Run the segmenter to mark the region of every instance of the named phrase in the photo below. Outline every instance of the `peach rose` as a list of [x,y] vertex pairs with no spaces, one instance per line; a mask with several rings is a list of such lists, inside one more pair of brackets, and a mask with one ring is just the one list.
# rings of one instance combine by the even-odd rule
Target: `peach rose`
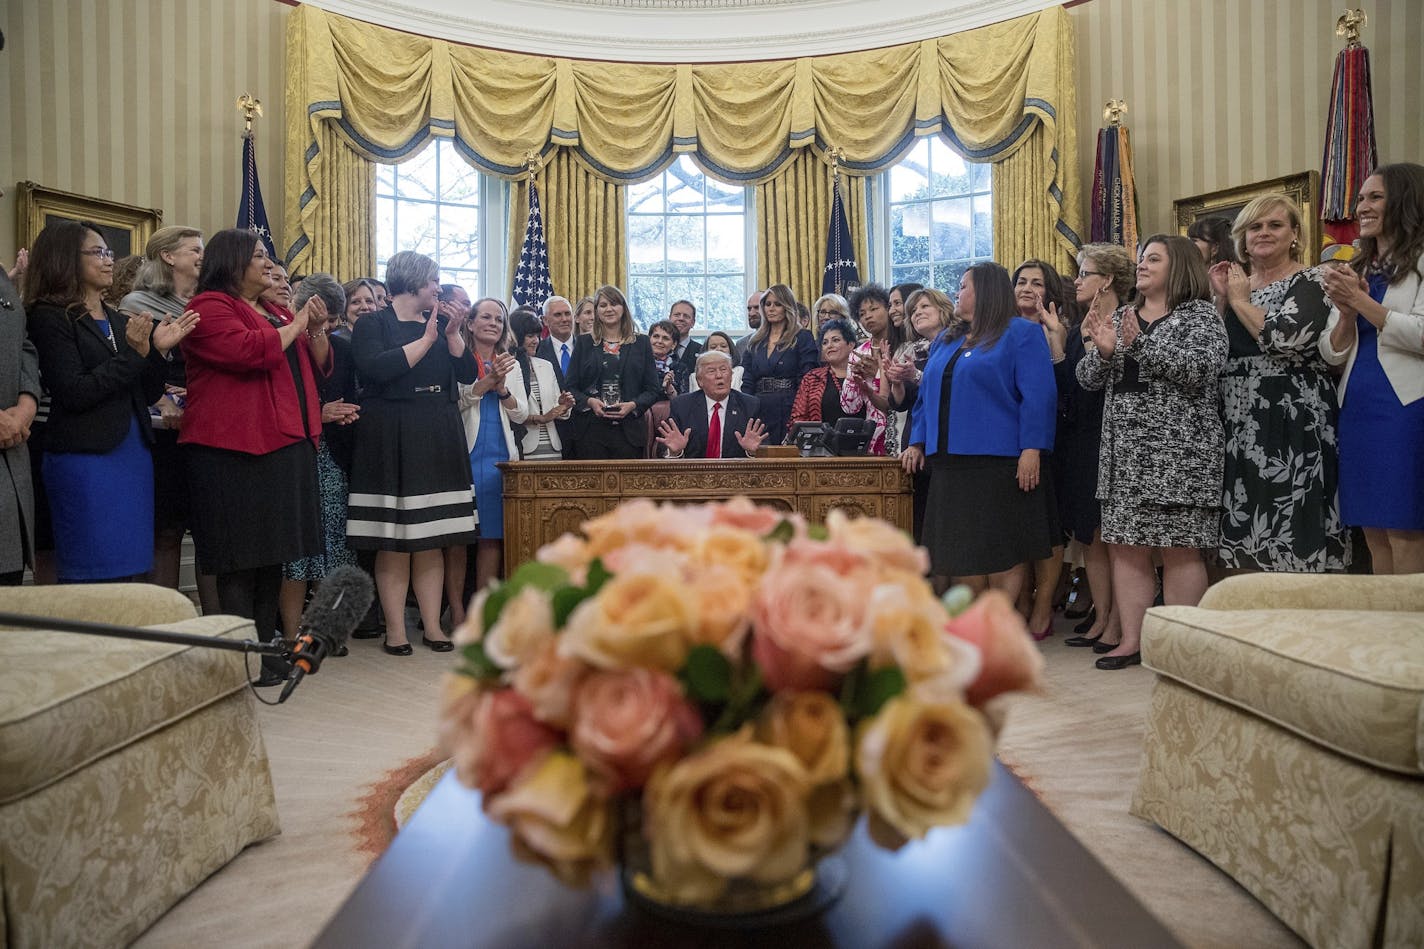
[[756,736],[762,743],[792,751],[806,770],[808,779],[813,786],[840,780],[847,775],[849,764],[849,735],[844,716],[836,700],[826,692],[815,691],[801,692],[784,691],[775,693],[763,711],[757,726]]
[[536,767],[487,806],[488,814],[510,828],[515,855],[547,865],[560,880],[571,885],[585,886],[594,871],[609,866],[612,861],[613,821],[609,802],[596,794],[583,763],[569,753],[556,751],[545,756]]
[[849,517],[841,508],[833,508],[828,513],[825,521],[830,541],[857,551],[869,558],[877,567],[887,570],[901,570],[916,576],[923,576],[929,569],[928,553],[925,549],[916,545],[910,535],[879,518],[865,517]]
[[484,651],[489,658],[503,669],[518,667],[531,660],[555,635],[552,602],[549,593],[531,586],[526,586],[506,601],[498,619],[483,638]]
[[904,839],[921,839],[932,827],[963,823],[968,817],[974,801],[989,782],[993,745],[986,723],[978,713],[961,702],[924,703],[903,694],[887,702],[876,716],[860,725],[856,751],[856,765],[865,801],[871,812]]
[[714,565],[730,567],[738,572],[747,586],[755,585],[765,573],[769,562],[769,548],[759,535],[750,531],[723,525],[716,525],[698,533],[691,555],[693,565]]
[[837,678],[867,654],[871,645],[866,601],[866,576],[841,571],[850,562],[833,551],[815,550],[814,556],[794,557],[793,548],[807,542],[793,541],[777,565],[772,567],[754,594],[750,613],[753,629],[752,653],[770,689],[833,689]]
[[582,530],[587,540],[586,550],[590,558],[600,558],[621,547],[632,544],[679,549],[687,544],[688,533],[684,525],[679,522],[678,511],[670,506],[659,506],[646,499],[637,499],[622,503],[612,511],[584,523]]
[[756,504],[746,497],[740,495],[720,504],[710,505],[711,523],[747,530],[759,536],[769,533],[784,520],[790,520],[799,537],[805,534],[805,520],[797,513]]
[[684,569],[685,594],[694,605],[697,621],[690,638],[692,645],[713,645],[733,660],[739,656],[749,625],[748,614],[752,588],[738,570],[725,565],[714,564],[702,566],[687,565]]
[[901,586],[882,583],[871,592],[869,606],[872,643],[870,658],[871,668],[896,665],[911,683],[933,680],[953,689],[956,699],[979,672],[978,651],[967,643],[949,636],[944,629],[949,616],[938,601],[929,596],[914,600],[905,599]]
[[1030,637],[1024,620],[1004,592],[991,590],[979,596],[968,609],[951,619],[946,627],[950,634],[978,647],[982,660],[980,673],[967,689],[966,698],[972,705],[979,706],[1000,693],[1012,690],[1025,690],[1036,685],[1044,664],[1043,658]]
[[576,696],[570,742],[576,752],[603,781],[609,795],[643,786],[657,763],[678,758],[703,732],[699,713],[684,699],[680,684],[669,674],[642,667],[624,671],[592,673],[581,683]]
[[695,903],[717,899],[732,878],[748,878],[761,884],[788,881],[807,864],[809,852],[806,800],[809,790],[805,771],[791,752],[753,742],[748,728],[736,735],[724,738],[654,774],[644,795],[644,832],[649,840],[654,878],[678,902]]
[[569,573],[572,583],[582,586],[586,580],[587,567],[593,558],[585,541],[572,533],[564,533],[557,539],[541,547],[534,556],[537,561],[560,567]]
[[487,806],[493,796],[505,790],[524,770],[561,743],[561,734],[535,719],[528,698],[509,688],[478,692],[472,701],[470,693],[453,686],[443,714],[439,731],[442,748],[453,758],[456,775],[461,782],[482,792]]
[[677,584],[677,574],[647,571],[630,571],[616,575],[605,583],[596,595],[576,606],[560,638],[560,648],[568,655],[576,656],[596,667],[607,669],[647,666],[673,672],[681,668],[690,647],[690,638],[697,626],[694,604]]
[[590,668],[580,660],[563,654],[559,650],[557,640],[552,637],[541,644],[537,653],[513,672],[512,685],[529,699],[535,718],[560,729],[567,729],[572,721],[573,700],[577,686]]

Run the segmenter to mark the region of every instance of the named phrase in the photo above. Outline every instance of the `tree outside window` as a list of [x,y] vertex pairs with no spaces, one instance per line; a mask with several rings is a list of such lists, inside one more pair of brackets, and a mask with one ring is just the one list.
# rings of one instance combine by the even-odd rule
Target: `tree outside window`
[[966,162],[939,136],[922,139],[887,175],[890,285],[913,282],[952,293],[958,288],[960,277],[973,263],[992,259],[992,205],[990,164]]
[[459,283],[473,299],[480,294],[480,173],[457,153],[452,143],[441,138],[411,159],[399,165],[378,165],[376,191],[377,275],[383,277],[387,260],[398,251],[415,251],[431,257],[439,263],[441,283]]

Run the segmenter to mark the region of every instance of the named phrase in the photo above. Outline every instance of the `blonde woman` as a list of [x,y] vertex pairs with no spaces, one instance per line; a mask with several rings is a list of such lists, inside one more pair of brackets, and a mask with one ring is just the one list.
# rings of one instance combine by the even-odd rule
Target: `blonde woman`
[[765,444],[778,445],[783,443],[794,398],[804,376],[819,364],[819,350],[811,331],[799,327],[796,315],[798,311],[795,295],[786,284],[775,284],[762,295],[759,305],[761,324],[747,342],[742,361],[744,391],[759,399],[759,416],[768,431]]
[[574,399],[573,433],[575,458],[584,459],[630,459],[644,456],[648,428],[642,415],[662,396],[661,380],[655,370],[648,338],[637,333],[633,317],[623,292],[610,284],[600,288],[593,297],[595,317],[591,334],[577,337],[566,380]]
[[1320,270],[1301,264],[1301,213],[1285,195],[1267,195],[1252,200],[1238,215],[1232,230],[1238,256],[1249,263],[1250,274],[1238,263],[1223,260],[1209,269],[1215,299],[1224,319],[1230,350],[1220,383],[1226,429],[1225,470],[1219,565],[1227,569],[1302,572],[1341,572],[1349,565],[1349,538],[1338,509],[1337,399],[1329,368],[1318,348],[1330,314]]

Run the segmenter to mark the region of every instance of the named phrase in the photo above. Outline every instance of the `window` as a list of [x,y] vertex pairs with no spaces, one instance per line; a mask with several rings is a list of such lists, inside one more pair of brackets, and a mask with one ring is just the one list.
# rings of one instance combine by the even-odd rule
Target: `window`
[[636,321],[642,330],[666,316],[672,302],[686,298],[698,306],[697,333],[718,329],[745,333],[746,265],[750,256],[747,230],[749,188],[724,184],[709,177],[685,155],[652,180],[627,187],[627,215],[629,278],[628,296]]
[[410,160],[399,165],[378,165],[376,189],[377,275],[383,277],[387,260],[397,251],[410,250],[424,254],[439,262],[441,282],[462,284],[472,298],[480,295],[480,213],[481,175],[460,156],[450,141],[440,139]]
[[913,282],[954,293],[964,272],[975,262],[992,259],[992,217],[990,165],[966,162],[939,136],[922,139],[886,176],[888,195],[884,233],[888,234],[888,285]]

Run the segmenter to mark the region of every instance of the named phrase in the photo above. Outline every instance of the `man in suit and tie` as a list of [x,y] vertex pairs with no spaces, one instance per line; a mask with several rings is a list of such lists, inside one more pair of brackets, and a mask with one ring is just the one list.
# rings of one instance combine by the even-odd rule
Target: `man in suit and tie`
[[691,332],[696,320],[696,308],[689,300],[678,300],[671,305],[668,319],[676,326],[679,333],[679,339],[673,354],[674,360],[681,365],[683,377],[689,376],[695,371],[697,355],[703,350],[702,344],[691,338]]
[[735,341],[735,347],[737,351],[739,361],[744,360],[746,348],[756,330],[760,327],[762,318],[760,304],[764,291],[756,289],[746,301],[747,322],[750,332]]
[[[572,306],[568,300],[561,296],[552,296],[544,303],[543,320],[549,334],[538,345],[534,355],[548,361],[553,365],[557,381],[561,391],[568,390],[566,374],[574,352],[574,319]],[[571,416],[565,416],[555,420],[555,427],[562,444],[565,458],[571,457],[571,447],[573,442]]]
[[753,455],[766,437],[765,427],[757,416],[759,402],[756,398],[731,389],[732,363],[728,354],[716,350],[703,352],[697,359],[696,372],[701,390],[677,397],[670,403],[670,417],[660,424],[657,440],[665,448],[667,458],[743,458]]
[[567,388],[565,379],[574,348],[574,320],[572,307],[568,300],[560,296],[552,296],[545,302],[543,310],[543,321],[549,335],[539,343],[534,355],[552,362],[561,388]]

